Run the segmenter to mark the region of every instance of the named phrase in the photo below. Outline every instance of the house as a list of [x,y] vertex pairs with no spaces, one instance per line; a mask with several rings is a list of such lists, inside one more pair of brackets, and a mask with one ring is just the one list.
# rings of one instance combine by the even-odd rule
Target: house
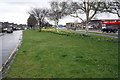
[[25,24],[20,24],[16,27],[22,29],[28,28],[29,27]]
[[0,28],[2,28],[2,23],[4,22],[0,22]]
[[9,27],[9,23],[7,22],[3,22],[2,26],[4,27],[2,28],[5,28]]
[[[120,19],[102,19],[98,20],[91,20],[87,23],[89,23],[89,28],[96,29],[102,29],[102,27],[120,27]],[[87,25],[85,23],[87,22],[81,22],[83,26]]]
[[2,31],[2,22],[0,22],[0,34]]

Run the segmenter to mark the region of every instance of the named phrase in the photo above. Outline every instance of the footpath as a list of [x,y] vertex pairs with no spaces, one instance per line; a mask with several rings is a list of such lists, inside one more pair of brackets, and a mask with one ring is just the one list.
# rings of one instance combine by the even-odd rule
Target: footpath
[[[102,34],[103,33],[99,30],[91,30],[88,32],[96,32],[94,33],[89,33],[87,34],[100,36],[106,37],[117,38],[118,38],[118,36],[114,36],[105,34]],[[81,33],[85,34],[85,30],[74,30],[76,31],[72,30],[66,30],[60,29],[64,31],[69,31],[79,33]],[[101,34],[97,34],[97,33],[101,33]],[[119,33],[114,33],[117,34]]]
[[0,36],[4,35],[6,33],[0,33]]
[[[118,38],[118,36],[107,35],[103,34],[97,34],[93,33],[89,33],[87,34],[94,35],[101,36],[114,38]],[[74,31],[70,30],[73,32],[80,33],[84,33],[85,35],[85,32],[78,31]],[[93,31],[89,31],[92,32],[102,33],[103,32]]]

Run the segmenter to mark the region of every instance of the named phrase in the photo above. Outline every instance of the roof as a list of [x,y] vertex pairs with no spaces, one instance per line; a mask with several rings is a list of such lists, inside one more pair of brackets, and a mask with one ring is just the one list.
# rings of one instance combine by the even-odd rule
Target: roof
[[120,22],[104,22],[101,24],[120,24]]
[[120,21],[120,19],[107,19],[105,20],[101,20],[104,21]]

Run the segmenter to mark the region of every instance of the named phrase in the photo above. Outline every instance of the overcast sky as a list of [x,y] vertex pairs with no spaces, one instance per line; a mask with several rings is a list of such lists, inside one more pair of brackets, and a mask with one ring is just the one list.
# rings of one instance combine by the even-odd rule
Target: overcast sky
[[[36,7],[43,7],[48,8],[50,7],[49,2],[52,0],[0,0],[0,22],[7,22],[21,24],[27,24],[27,20],[29,16],[29,14],[27,13],[31,8]],[[118,19],[117,15],[110,14],[106,13],[104,13],[97,15],[98,17],[98,19]],[[64,24],[68,22],[76,22],[74,21],[82,22],[78,19],[74,18],[68,16],[66,17],[62,19],[61,19],[59,24]],[[53,23],[53,22],[54,21],[50,22]],[[81,16],[83,16],[82,14]]]

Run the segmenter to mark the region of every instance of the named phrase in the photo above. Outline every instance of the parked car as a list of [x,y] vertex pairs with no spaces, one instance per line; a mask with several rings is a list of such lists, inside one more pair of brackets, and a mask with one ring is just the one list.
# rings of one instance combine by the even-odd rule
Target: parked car
[[21,28],[16,28],[16,30],[21,30]]
[[118,28],[114,27],[104,27],[103,29],[102,27],[102,32],[110,33],[114,32],[112,33],[116,33],[118,30]]
[[7,28],[7,33],[13,33],[13,29],[11,28]]
[[76,28],[74,27],[70,28],[73,30],[76,30]]
[[2,28],[2,33],[3,33],[7,31],[7,28]]

